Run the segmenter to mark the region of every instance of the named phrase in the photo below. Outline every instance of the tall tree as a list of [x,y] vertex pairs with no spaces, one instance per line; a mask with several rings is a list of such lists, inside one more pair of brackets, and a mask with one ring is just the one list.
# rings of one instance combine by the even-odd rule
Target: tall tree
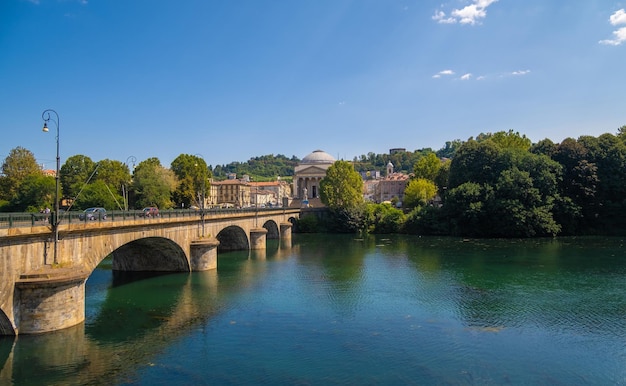
[[437,195],[437,189],[433,181],[423,178],[417,178],[410,181],[405,189],[403,205],[406,208],[411,209],[420,206],[424,206]]
[[168,209],[173,207],[171,196],[176,187],[178,182],[175,174],[169,169],[164,168],[158,159],[154,157],[140,162],[135,169],[133,176],[133,191],[135,195],[135,207],[138,208],[149,206],[156,206],[162,209]]
[[489,139],[499,145],[503,149],[517,149],[526,151],[531,148],[531,140],[524,135],[520,135],[520,133],[509,130],[508,132],[500,131],[490,135]]
[[207,166],[203,158],[197,155],[181,154],[171,163],[171,169],[178,179],[178,185],[173,194],[174,201],[177,205],[184,204],[189,208],[192,204],[202,208],[202,196],[206,199],[209,189],[211,172]]
[[[451,172],[455,171],[455,183],[447,195],[444,203],[456,233],[472,236],[491,237],[515,237],[554,236],[562,229],[555,219],[553,212],[556,202],[568,204],[559,197],[559,183],[562,179],[562,166],[545,155],[538,155],[514,146],[504,149],[493,150],[499,146],[492,141],[486,140],[477,144],[470,141],[462,146],[452,163]],[[476,166],[475,171],[471,166],[472,161]],[[484,171],[484,175],[480,175],[479,170]],[[568,211],[572,208],[564,205]],[[485,167],[488,159],[489,167]]]
[[75,155],[68,158],[65,163],[61,166],[60,175],[60,180],[62,187],[63,196],[72,199],[77,198],[79,193],[85,186],[89,178],[96,169],[96,163],[87,156],[83,155]]
[[122,185],[129,185],[131,178],[129,167],[120,161],[116,160],[105,159],[98,162],[98,169],[93,181],[102,181],[113,190],[120,193]]
[[344,161],[337,161],[328,168],[325,178],[320,182],[320,197],[323,203],[332,209],[347,208],[354,208],[363,203],[363,182],[359,173],[355,171],[354,167],[350,162]]
[[457,151],[450,166],[449,182],[450,188],[456,187],[466,182],[475,182],[481,184],[487,182],[495,181],[504,167],[500,163],[501,160],[500,155],[502,151],[500,147],[493,141],[483,141],[469,140],[462,145]]
[[56,183],[54,177],[48,176],[39,173],[26,176],[15,194],[10,201],[9,210],[22,212],[20,211],[36,212],[46,208],[54,208],[54,203]]
[[10,201],[18,191],[20,186],[28,175],[41,175],[42,171],[35,158],[32,152],[22,147],[13,148],[2,164],[2,176],[0,176],[0,197]]
[[532,145],[530,151],[535,154],[543,154],[549,157],[553,157],[557,150],[557,145],[549,139],[546,138]]
[[446,141],[445,146],[436,152],[436,155],[441,158],[454,158],[457,149],[461,146],[463,142],[459,139],[455,139],[457,140],[450,141]]
[[431,181],[435,181],[442,163],[435,153],[430,153],[420,158],[415,164],[413,170],[416,178],[421,178],[426,179]]

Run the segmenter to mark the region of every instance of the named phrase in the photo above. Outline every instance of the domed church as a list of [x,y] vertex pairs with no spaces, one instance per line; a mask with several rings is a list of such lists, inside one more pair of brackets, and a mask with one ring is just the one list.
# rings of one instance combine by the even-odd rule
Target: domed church
[[293,182],[293,186],[294,198],[302,200],[314,199],[319,197],[319,183],[326,175],[327,169],[337,160],[329,154],[321,150],[316,150],[303,158],[299,164],[295,168]]

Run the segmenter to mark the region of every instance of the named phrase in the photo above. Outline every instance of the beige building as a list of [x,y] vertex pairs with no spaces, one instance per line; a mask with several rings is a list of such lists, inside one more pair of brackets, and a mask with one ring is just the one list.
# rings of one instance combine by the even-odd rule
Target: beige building
[[293,190],[294,198],[301,200],[319,198],[319,183],[326,175],[327,169],[337,160],[329,154],[321,150],[317,150],[304,157],[299,164],[295,167],[295,171],[293,181]]
[[376,201],[380,203],[387,201],[391,201],[395,196],[399,200],[400,204],[403,202],[404,194],[405,189],[409,181],[410,177],[409,175],[401,173],[395,173],[393,170],[393,165],[390,161],[387,166],[387,172],[385,177],[379,180],[376,186],[376,192],[375,196],[377,197]]
[[281,206],[284,198],[291,198],[291,188],[290,184],[284,181],[278,180],[277,181],[261,182],[250,182],[251,192],[252,197],[251,202],[255,204],[262,204],[276,206]]
[[251,188],[250,183],[243,180],[235,179],[230,179],[222,181],[215,181],[211,182],[211,194],[215,194],[217,196],[210,198],[219,206],[248,207],[251,205]]

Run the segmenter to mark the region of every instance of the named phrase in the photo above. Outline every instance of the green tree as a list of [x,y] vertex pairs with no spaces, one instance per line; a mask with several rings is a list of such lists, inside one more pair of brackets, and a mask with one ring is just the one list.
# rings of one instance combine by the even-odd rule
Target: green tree
[[571,138],[565,138],[557,147],[553,155],[553,159],[559,163],[563,169],[563,177],[560,183],[560,190],[562,197],[570,199],[562,202],[564,205],[558,207],[569,213],[578,213],[581,215],[571,216],[563,214],[556,214],[560,218],[568,218],[577,223],[567,223],[566,228],[573,231],[577,231],[581,229],[586,229],[593,228],[596,220],[594,215],[597,199],[596,199],[599,181],[597,165],[589,161],[589,156],[587,148],[576,140]]
[[172,172],[176,175],[178,182],[175,192],[173,194],[173,199],[177,205],[183,204],[187,207],[194,205],[202,207],[201,201],[203,196],[206,198],[209,190],[211,172],[207,166],[203,158],[196,155],[181,154],[172,162],[171,167]]
[[450,172],[451,160],[447,159],[442,162],[434,182],[438,188],[439,194],[443,196],[449,184],[449,178]]
[[612,134],[605,133],[598,137],[582,136],[577,141],[587,149],[587,161],[596,166],[597,178],[597,189],[595,197],[588,206],[583,208],[586,216],[593,219],[594,228],[607,230],[626,229],[626,193],[626,146],[620,138]]
[[459,139],[455,139],[457,140],[450,141],[446,141],[445,146],[436,152],[436,155],[441,158],[454,158],[457,149],[461,146],[463,142]]
[[102,181],[113,190],[117,192],[121,192],[122,186],[126,186],[130,184],[131,176],[128,166],[121,162],[116,160],[105,159],[98,162],[98,169],[93,181]]
[[490,140],[497,144],[503,149],[517,149],[527,151],[531,148],[531,140],[524,135],[520,135],[519,132],[515,132],[512,130],[507,131],[509,132],[501,131],[497,132],[489,136],[489,140]]
[[9,206],[9,210],[14,211],[20,211],[36,212],[46,208],[54,208],[54,203],[56,183],[55,178],[38,173],[26,176],[20,185],[16,193],[11,200]]
[[457,151],[455,156],[450,166],[449,183],[449,188],[454,188],[466,182],[474,182],[479,184],[488,183],[495,181],[503,169],[503,165],[500,164],[502,150],[494,141],[485,141],[479,142],[475,140],[469,140],[462,145]]
[[420,206],[424,206],[437,195],[437,189],[434,183],[430,180],[423,178],[411,179],[404,191],[404,199],[403,204],[405,208],[411,209]]
[[84,155],[75,155],[70,157],[69,157],[61,167],[60,174],[60,180],[62,187],[62,193],[64,197],[75,199],[88,181],[89,178],[96,169],[97,164],[88,157]]
[[534,154],[542,154],[552,158],[555,153],[556,153],[557,149],[557,145],[549,139],[544,139],[532,145],[530,151]]
[[0,178],[0,198],[7,200],[11,200],[18,191],[20,186],[24,181],[27,176],[34,175],[41,175],[42,172],[32,152],[22,147],[13,148],[2,164],[2,172]]
[[369,217],[371,224],[369,232],[379,234],[398,233],[403,227],[406,218],[403,211],[394,207],[388,203],[374,204],[366,204],[370,213]]
[[368,232],[372,223],[371,213],[369,211],[366,203],[362,202],[352,207],[338,207],[334,209],[330,209],[328,217],[324,220],[324,229],[333,233],[355,233],[364,234]]
[[404,223],[403,231],[410,234],[431,235],[446,235],[450,233],[448,222],[450,217],[447,214],[446,209],[434,206],[427,206],[425,207],[416,207],[406,216],[406,220]]
[[493,191],[492,187],[482,185],[474,182],[465,182],[456,187],[449,190],[446,200],[445,205],[451,221],[452,231],[455,234],[460,234],[470,236],[485,236],[484,228],[489,219],[487,211],[488,203],[492,199]]
[[413,170],[415,178],[421,178],[426,179],[431,181],[435,181],[442,163],[435,153],[430,153],[420,158],[415,164]]
[[133,176],[133,192],[135,196],[135,207],[140,208],[148,206],[156,206],[162,209],[168,209],[173,207],[172,198],[172,194],[178,183],[176,176],[171,170],[163,167],[158,159],[154,157],[140,162],[135,169]]
[[355,171],[353,166],[350,162],[344,161],[337,161],[327,169],[326,177],[320,182],[320,198],[325,205],[332,209],[346,208],[347,209],[354,208],[363,203],[363,182],[359,173]]
[[104,180],[98,180],[97,181],[87,184],[83,189],[81,193],[75,201],[73,207],[75,209],[85,209],[91,207],[103,207],[108,210],[118,210],[122,209],[123,199],[120,194],[117,193],[112,190]]
[[617,135],[619,139],[626,143],[626,125],[624,125],[617,129]]
[[545,200],[540,191],[534,184],[529,172],[519,170],[517,167],[503,171],[495,186],[494,199],[487,212],[493,220],[488,235],[510,237],[554,236],[559,233],[560,227],[554,220],[552,213],[553,199],[549,198]]
[[[517,237],[552,236],[560,232],[561,226],[556,222],[553,212],[556,202],[561,202],[559,194],[559,184],[562,180],[562,166],[546,156],[534,154],[522,149],[514,147],[493,151],[493,142],[487,140],[478,144],[464,145],[459,151],[451,167],[455,167],[455,163],[458,159],[457,178],[464,177],[469,179],[459,180],[461,184],[451,189],[446,196],[445,205],[455,232],[464,235],[486,237]],[[468,160],[475,160],[479,169],[486,164],[486,159],[490,160],[491,165],[482,176],[470,170]]]

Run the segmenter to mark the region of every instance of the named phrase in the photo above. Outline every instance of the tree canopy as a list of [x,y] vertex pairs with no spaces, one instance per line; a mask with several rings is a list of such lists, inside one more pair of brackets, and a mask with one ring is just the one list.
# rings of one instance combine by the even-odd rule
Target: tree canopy
[[165,210],[174,207],[171,197],[176,188],[177,182],[174,172],[169,169],[163,167],[158,159],[153,157],[139,163],[135,169],[133,176],[133,189],[135,193],[134,202],[137,209],[149,206],[155,206]]
[[7,200],[12,199],[18,192],[20,185],[25,181],[26,177],[33,175],[42,175],[41,167],[38,165],[34,155],[31,151],[21,147],[13,148],[2,164],[2,173],[0,177],[0,198]]
[[411,179],[404,191],[404,197],[403,204],[405,208],[411,209],[420,206],[424,206],[435,197],[437,193],[437,189],[434,183],[430,180],[423,178]]
[[209,178],[211,177],[211,173],[202,157],[195,155],[181,154],[171,163],[171,169],[177,178],[178,182],[176,189],[173,194],[173,199],[177,205],[188,207],[195,205],[202,208],[202,199],[206,197],[210,184]]
[[327,169],[326,176],[320,181],[320,197],[323,203],[331,209],[346,208],[354,208],[363,202],[363,182],[359,173],[356,172],[352,164],[346,161],[337,161]]

